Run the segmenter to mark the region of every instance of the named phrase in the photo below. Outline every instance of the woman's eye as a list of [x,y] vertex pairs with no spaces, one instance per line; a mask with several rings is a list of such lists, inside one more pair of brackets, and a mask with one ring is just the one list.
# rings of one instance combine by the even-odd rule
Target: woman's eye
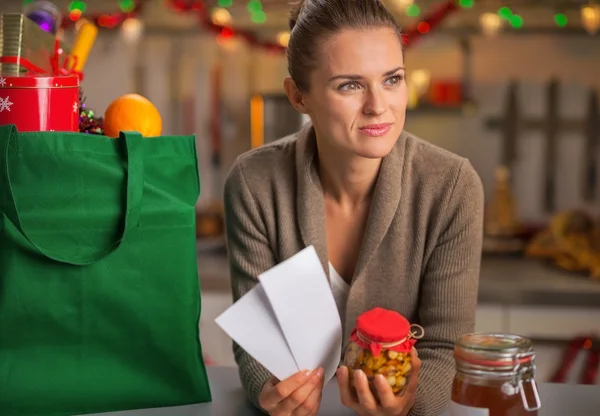
[[360,89],[360,86],[358,82],[352,81],[353,82],[348,82],[343,84],[338,87],[339,90],[346,91],[354,91]]
[[400,83],[402,81],[403,77],[402,75],[396,75],[387,79],[386,82],[387,83],[390,85],[396,85]]

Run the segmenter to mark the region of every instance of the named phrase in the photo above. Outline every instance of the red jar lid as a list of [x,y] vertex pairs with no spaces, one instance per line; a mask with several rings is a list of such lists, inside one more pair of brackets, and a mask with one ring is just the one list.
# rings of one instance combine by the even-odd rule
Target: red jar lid
[[79,87],[79,78],[76,76],[4,76],[0,74],[0,89],[3,88],[70,88]]
[[375,342],[386,343],[396,342],[405,338],[409,335],[411,328],[409,321],[398,312],[377,307],[362,314],[357,318],[356,325],[356,329],[365,337]]

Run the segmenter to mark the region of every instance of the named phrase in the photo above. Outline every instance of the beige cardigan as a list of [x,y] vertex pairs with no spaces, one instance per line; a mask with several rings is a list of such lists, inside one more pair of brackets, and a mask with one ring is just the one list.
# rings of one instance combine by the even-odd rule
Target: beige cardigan
[[[404,132],[389,155],[384,158],[377,181],[365,234],[348,297],[343,338],[345,343],[359,314],[377,306],[395,310],[424,327],[426,335],[416,346],[423,364],[413,416],[436,416],[448,405],[454,372],[453,343],[462,334],[473,331],[479,279],[483,221],[483,190],[480,178],[467,160]],[[228,250],[233,296],[236,301],[257,283],[257,275],[290,257],[308,245],[314,245],[325,270],[329,274],[325,229],[324,200],[315,164],[316,148],[314,130],[309,122],[299,133],[240,155],[234,163],[225,183],[224,199]],[[270,374],[234,342],[234,352],[242,383],[255,406],[259,393]]]

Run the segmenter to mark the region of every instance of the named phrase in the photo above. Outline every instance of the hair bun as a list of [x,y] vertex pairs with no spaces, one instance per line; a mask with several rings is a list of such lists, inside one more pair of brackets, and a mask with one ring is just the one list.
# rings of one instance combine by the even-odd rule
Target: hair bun
[[290,13],[289,20],[289,24],[290,32],[294,28],[297,22],[302,11],[307,0],[297,0],[292,6]]

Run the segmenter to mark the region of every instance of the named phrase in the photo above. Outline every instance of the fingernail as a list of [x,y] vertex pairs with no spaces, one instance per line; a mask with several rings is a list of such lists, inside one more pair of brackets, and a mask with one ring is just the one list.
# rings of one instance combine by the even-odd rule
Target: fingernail
[[304,378],[305,377],[309,377],[312,373],[313,372],[309,370],[305,370],[303,373]]
[[318,368],[316,372],[317,377],[321,377],[324,373],[324,369],[322,368]]

